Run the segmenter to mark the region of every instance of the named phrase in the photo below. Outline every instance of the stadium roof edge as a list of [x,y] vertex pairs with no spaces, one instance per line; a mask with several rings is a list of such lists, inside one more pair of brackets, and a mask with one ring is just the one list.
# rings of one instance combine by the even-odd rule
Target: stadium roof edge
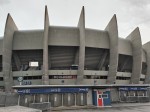
[[112,84],[108,85],[23,85],[13,86],[14,89],[27,88],[45,88],[49,87],[53,88],[60,87],[77,87],[75,88],[82,87],[86,87],[95,88],[99,88],[114,87],[150,87],[150,84],[141,84],[143,85],[139,84],[130,84],[126,85],[120,84]]

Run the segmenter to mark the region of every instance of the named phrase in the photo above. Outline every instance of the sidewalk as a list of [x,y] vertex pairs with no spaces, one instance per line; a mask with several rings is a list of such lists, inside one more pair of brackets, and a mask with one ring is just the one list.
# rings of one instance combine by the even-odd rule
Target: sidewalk
[[147,103],[112,103],[112,107],[125,107],[128,106],[126,107],[139,106],[150,106],[150,102],[145,102]]
[[0,112],[42,112],[42,110],[35,109],[27,107],[19,106],[9,106],[7,107],[2,107],[0,108]]
[[70,107],[65,106],[57,107],[53,107],[50,109],[48,109],[54,111],[67,110],[72,110],[85,109],[94,109],[98,108],[92,105],[87,105],[89,106],[68,106]]
[[102,109],[107,108],[115,108],[119,107],[117,108],[122,107],[134,107],[139,106],[137,107],[142,106],[150,106],[150,102],[146,103],[114,103],[110,106],[112,107],[97,107],[92,105],[82,106],[71,106],[69,107],[65,106],[57,107],[53,107],[50,109],[48,109],[54,111],[69,110],[75,110],[86,109],[84,110],[89,109],[95,109],[102,108],[100,109],[104,108]]

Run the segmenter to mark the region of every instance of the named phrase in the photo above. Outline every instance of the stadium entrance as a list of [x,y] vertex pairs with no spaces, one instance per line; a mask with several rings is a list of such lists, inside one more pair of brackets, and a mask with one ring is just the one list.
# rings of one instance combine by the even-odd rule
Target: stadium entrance
[[110,90],[108,89],[94,89],[93,92],[92,96],[93,94],[93,105],[97,106],[98,107],[106,107],[111,106],[110,94]]
[[83,106],[87,105],[87,96],[88,88],[84,88],[82,87],[78,88],[74,88],[56,87],[48,87],[44,88],[26,88],[18,89],[17,91],[19,94],[22,100],[23,101],[19,101],[21,106],[22,105],[30,106],[30,104],[43,103],[51,103],[52,108],[53,107],[64,106]]
[[34,107],[36,107],[32,105],[45,105],[49,104],[52,106],[50,107],[70,106],[90,106],[90,105],[98,107],[106,107],[111,106],[111,103],[120,102],[148,102],[149,100],[149,93],[150,93],[148,89],[149,86],[147,85],[142,86],[138,85],[118,85],[114,84],[112,85],[26,85],[14,86],[13,88],[17,90],[17,92],[19,95],[18,101],[20,106]]
[[148,102],[149,101],[149,97],[147,91],[147,87],[120,87],[119,90],[120,102]]

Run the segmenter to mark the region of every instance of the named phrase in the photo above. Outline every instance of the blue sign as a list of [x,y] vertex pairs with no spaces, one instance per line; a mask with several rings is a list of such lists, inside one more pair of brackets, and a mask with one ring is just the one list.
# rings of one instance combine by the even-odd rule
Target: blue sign
[[18,92],[20,94],[42,94],[45,93],[43,94],[54,93],[87,93],[88,92],[88,88],[39,88],[35,89],[18,89],[17,93]]
[[146,91],[148,89],[145,87],[120,87],[119,90],[122,91]]
[[30,81],[24,81],[23,80],[22,85],[32,85],[32,82]]

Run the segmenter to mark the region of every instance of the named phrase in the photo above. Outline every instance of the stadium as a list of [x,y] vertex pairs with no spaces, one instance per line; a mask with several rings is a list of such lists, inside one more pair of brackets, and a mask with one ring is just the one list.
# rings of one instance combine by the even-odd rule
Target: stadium
[[118,28],[116,15],[114,15],[104,30],[101,30],[85,28],[85,19],[84,6],[82,9],[77,26],[78,27],[52,26],[50,25],[47,7],[45,7],[44,28],[43,30],[28,30],[24,31],[18,30],[17,26],[10,15],[8,14],[5,27],[4,37],[0,41],[0,83],[1,89],[8,93],[16,89],[19,95],[20,103],[22,105],[31,106],[32,103],[51,102],[51,105],[56,107],[63,106],[85,105],[106,106],[110,106],[112,102],[149,102],[149,89],[148,89],[150,81],[150,43],[142,44],[139,28],[138,27],[125,38],[118,37]]

